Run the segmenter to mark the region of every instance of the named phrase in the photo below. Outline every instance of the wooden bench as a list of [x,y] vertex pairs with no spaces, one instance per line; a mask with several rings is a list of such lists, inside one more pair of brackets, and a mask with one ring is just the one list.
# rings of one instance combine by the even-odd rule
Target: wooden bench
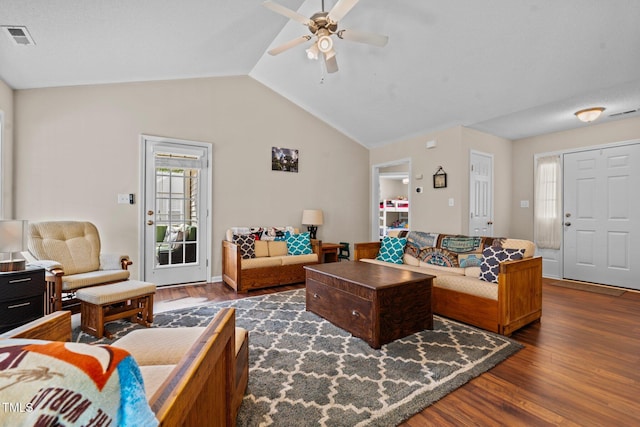
[[153,297],[155,293],[156,286],[150,283],[133,280],[128,280],[112,284],[90,287],[77,290],[76,297],[81,302],[81,328],[84,332],[101,339],[104,335],[111,339],[111,334],[104,327],[105,323],[124,318],[129,318],[131,322],[136,322],[149,328],[153,321]]

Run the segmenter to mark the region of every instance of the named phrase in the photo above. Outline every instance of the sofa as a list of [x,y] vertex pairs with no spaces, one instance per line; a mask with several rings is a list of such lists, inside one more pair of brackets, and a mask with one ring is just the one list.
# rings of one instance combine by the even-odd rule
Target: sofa
[[309,238],[309,233],[300,233],[294,227],[235,227],[227,230],[222,245],[222,277],[224,282],[238,293],[242,293],[257,289],[304,282],[305,278],[304,266],[319,263],[321,251],[321,241]]
[[[507,336],[529,323],[540,320],[542,311],[542,259],[534,256],[535,246],[533,242],[517,239],[456,235],[410,231],[394,232],[381,241],[355,243],[354,260],[373,263],[435,276],[433,283],[432,295],[433,313]],[[389,257],[390,250],[394,256]]]
[[[148,406],[142,402],[162,426],[208,426],[235,425],[236,416],[246,389],[248,380],[248,334],[246,330],[235,327],[235,308],[225,308],[220,311],[206,327],[182,328],[153,328],[134,331],[106,346],[115,355],[119,348],[132,356],[139,368],[143,381]],[[21,341],[16,339],[44,340],[37,343],[68,342],[71,338],[71,317],[69,311],[59,311],[0,335],[0,344],[4,345]],[[47,387],[63,387],[57,383],[60,376],[52,373],[46,383]],[[73,343],[71,349],[81,353],[92,354],[88,351],[79,347],[92,345]],[[10,393],[9,398],[19,395],[19,388],[4,388],[3,393]],[[73,389],[82,390],[82,381],[75,381]],[[64,414],[49,413],[45,415],[65,418]],[[123,392],[129,395],[132,390],[128,389]],[[113,417],[119,410],[107,415]],[[6,369],[0,362],[0,370]]]

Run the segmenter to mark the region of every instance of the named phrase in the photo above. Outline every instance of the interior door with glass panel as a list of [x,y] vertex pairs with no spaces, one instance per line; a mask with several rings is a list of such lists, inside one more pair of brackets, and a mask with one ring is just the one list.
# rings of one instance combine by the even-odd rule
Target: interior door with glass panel
[[207,281],[208,273],[207,257],[208,251],[207,227],[209,169],[208,162],[210,146],[207,144],[144,136],[143,141],[145,148],[145,181],[144,196],[145,200],[144,223],[144,280],[160,285],[199,282]]

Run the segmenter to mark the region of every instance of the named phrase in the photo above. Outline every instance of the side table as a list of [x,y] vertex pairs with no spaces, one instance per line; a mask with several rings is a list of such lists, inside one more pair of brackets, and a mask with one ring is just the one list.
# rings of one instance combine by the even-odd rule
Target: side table
[[4,332],[44,316],[45,296],[45,270],[41,268],[36,268],[17,271],[0,273],[0,333]]
[[334,243],[328,243],[322,242],[321,249],[322,257],[321,255],[320,263],[324,263],[337,262],[338,260],[338,252],[342,245]]

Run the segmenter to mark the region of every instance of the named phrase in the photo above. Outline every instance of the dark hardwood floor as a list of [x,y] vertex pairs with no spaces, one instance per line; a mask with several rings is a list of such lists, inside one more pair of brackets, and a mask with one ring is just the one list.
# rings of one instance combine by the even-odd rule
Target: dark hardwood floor
[[[403,427],[428,426],[635,426],[640,424],[640,293],[628,291],[618,295],[609,295],[555,286],[559,281],[544,278],[542,322],[523,328],[511,337],[525,345],[524,349],[494,368],[471,381],[403,423]],[[247,297],[238,294],[222,283],[159,288],[156,294],[158,300],[178,299],[188,297],[206,298],[212,301],[219,301]],[[250,296],[299,288],[304,285],[295,285],[251,292]]]

